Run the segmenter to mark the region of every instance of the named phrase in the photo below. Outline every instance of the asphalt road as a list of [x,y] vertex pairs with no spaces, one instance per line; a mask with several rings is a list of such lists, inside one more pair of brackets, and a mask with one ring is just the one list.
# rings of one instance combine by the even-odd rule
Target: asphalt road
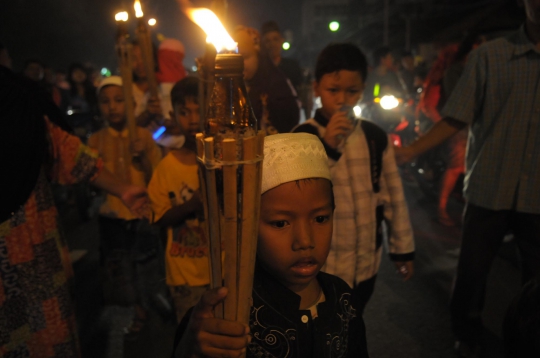
[[[460,242],[460,228],[446,228],[432,220],[437,210],[435,203],[426,199],[416,187],[406,185],[405,189],[416,240],[415,276],[408,282],[402,282],[390,260],[383,258],[374,294],[363,315],[366,323],[368,348],[372,358],[444,358],[454,357],[453,348],[454,340],[451,332],[448,305]],[[175,327],[175,322],[153,299],[149,300],[149,319],[139,335],[125,339],[123,328],[128,325],[133,315],[133,309],[119,306],[103,306],[99,274],[98,232],[96,219],[85,222],[79,220],[75,210],[63,210],[64,225],[70,248],[86,250],[87,254],[74,264],[76,278],[75,293],[76,304],[83,357],[104,358],[170,357]],[[501,324],[506,307],[514,295],[519,291],[520,281],[517,252],[514,244],[510,242],[503,245],[492,269],[487,291],[488,298],[484,312],[487,339],[490,343],[489,357],[497,358],[502,357]],[[155,269],[159,262],[155,261],[146,268],[153,272],[149,281],[155,292],[166,293],[162,276],[155,276]],[[456,200],[451,200],[450,214],[459,220],[463,204]]]

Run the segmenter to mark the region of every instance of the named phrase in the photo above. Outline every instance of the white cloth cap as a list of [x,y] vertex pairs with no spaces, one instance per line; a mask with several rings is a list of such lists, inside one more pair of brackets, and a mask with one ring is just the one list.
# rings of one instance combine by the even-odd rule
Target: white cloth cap
[[331,179],[327,156],[324,148],[319,138],[314,135],[306,133],[287,133],[283,134],[278,134],[265,137],[261,194],[284,183],[302,179],[313,178],[320,178]]
[[170,38],[164,40],[160,43],[159,50],[170,50],[176,52],[182,53],[183,54],[185,53],[185,49],[183,43],[178,40]]
[[110,85],[114,85],[122,87],[123,85],[122,78],[119,76],[109,76],[111,77],[106,77],[102,80],[97,88],[97,94],[99,95],[100,92],[103,87]]

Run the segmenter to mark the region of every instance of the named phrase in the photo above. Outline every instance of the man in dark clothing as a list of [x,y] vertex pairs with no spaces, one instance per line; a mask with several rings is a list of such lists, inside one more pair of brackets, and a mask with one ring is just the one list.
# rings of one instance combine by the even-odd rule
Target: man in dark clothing
[[281,52],[284,41],[284,39],[276,22],[270,21],[263,24],[261,30],[263,53],[267,54],[273,64],[279,68],[287,77],[290,80],[296,91],[298,93],[303,80],[302,70],[298,62],[294,59],[288,58],[284,58],[281,56]]
[[273,65],[267,57],[260,54],[260,38],[256,29],[244,27],[239,27],[235,33],[235,39],[238,43],[238,49],[244,58],[244,78],[247,87],[248,93],[255,115],[258,119],[262,129],[266,130],[268,134],[283,133],[289,132],[298,124],[300,117],[300,109],[294,91],[283,72]]
[[298,98],[301,103],[302,110],[306,118],[310,118],[312,114],[313,104],[313,90],[310,75],[304,73],[297,60],[290,58],[281,57],[284,39],[276,22],[270,21],[263,24],[261,31],[262,35],[262,51],[271,62],[282,71],[292,84]]
[[405,93],[405,89],[403,84],[396,73],[394,63],[395,60],[389,47],[381,47],[374,51],[373,55],[374,69],[368,75],[366,82],[364,94],[362,102],[371,103],[375,97],[380,97],[387,93],[394,95],[397,97],[402,97]]
[[415,70],[414,57],[410,51],[403,51],[401,54],[401,62],[402,68],[399,72],[399,76],[400,76],[406,88],[409,98],[414,98],[416,91],[414,84],[415,76]]

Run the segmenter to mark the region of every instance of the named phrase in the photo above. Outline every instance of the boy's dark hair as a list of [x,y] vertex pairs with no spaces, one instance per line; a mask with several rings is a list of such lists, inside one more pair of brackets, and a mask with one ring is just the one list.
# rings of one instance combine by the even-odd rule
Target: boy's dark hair
[[178,104],[185,106],[186,98],[192,98],[196,103],[198,100],[198,93],[199,79],[193,76],[189,76],[184,78],[175,84],[170,93],[171,99],[171,103],[173,108]]
[[379,65],[382,58],[387,56],[390,52],[391,54],[391,50],[389,47],[385,46],[381,47],[380,47],[375,50],[372,55],[373,59],[374,66],[378,66]]
[[324,75],[337,72],[341,70],[358,71],[361,76],[363,81],[365,81],[367,77],[367,69],[368,67],[366,58],[362,51],[355,45],[351,43],[335,43],[327,46],[322,50],[317,59],[315,70],[315,78],[318,83]]
[[[333,184],[331,180],[329,180],[330,184],[331,192],[331,196],[332,210],[335,210],[335,200],[334,193],[332,189],[333,188]],[[306,178],[302,179],[299,179],[295,180],[295,183],[298,188],[300,187],[300,183],[303,182],[307,181],[308,182],[312,180],[313,179],[325,179],[323,178]],[[327,178],[326,180],[328,180]]]
[[278,25],[275,21],[270,21],[263,23],[263,24],[261,28],[261,37],[265,35],[266,33],[275,31],[281,34],[281,33],[280,29]]

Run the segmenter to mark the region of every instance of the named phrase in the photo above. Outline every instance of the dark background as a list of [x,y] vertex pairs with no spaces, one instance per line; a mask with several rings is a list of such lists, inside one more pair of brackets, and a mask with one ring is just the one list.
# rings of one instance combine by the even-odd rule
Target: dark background
[[[66,68],[72,61],[90,62],[99,67],[106,66],[110,68],[116,65],[114,42],[116,27],[114,16],[119,11],[128,11],[130,15],[130,24],[134,26],[133,1],[119,0],[0,0],[0,40],[8,49],[13,61],[14,70],[21,70],[25,60],[31,58],[39,59],[46,64],[56,68]],[[175,0],[141,0],[143,10],[148,17],[154,17],[159,21],[153,32],[178,39],[184,43],[186,50],[185,67],[191,67],[195,58],[204,52],[205,35],[200,29],[184,16]],[[300,30],[300,15],[301,1],[287,0],[266,0],[262,1],[228,0],[230,24],[245,24],[258,28],[265,21],[277,18],[283,27],[296,32]],[[208,6],[211,1],[192,1],[195,6]]]
[[[130,12],[130,24],[134,27],[133,0],[0,0],[0,42],[4,43],[12,56],[14,70],[20,70],[26,59],[35,58],[54,68],[66,69],[70,62],[78,61],[93,64],[96,68],[108,67],[114,70],[116,65],[114,42],[116,27],[114,16],[117,12],[125,10]],[[295,56],[306,66],[310,66],[316,53],[330,41],[352,41],[368,52],[381,45],[383,40],[383,0],[350,0],[345,12],[347,17],[338,33],[329,33],[327,23],[333,15],[304,19],[311,24],[311,33],[302,35],[302,3],[309,0],[228,0],[229,7],[227,25],[229,31],[239,24],[260,28],[264,21],[277,20],[283,31],[289,31],[294,40],[292,49],[284,56]],[[516,28],[523,21],[523,10],[518,8],[516,0],[390,0],[390,46],[398,51],[405,46],[405,16],[411,19],[411,42],[414,49],[418,43],[459,41],[467,31],[494,32]],[[194,63],[194,58],[203,53],[204,33],[182,14],[175,0],[141,0],[146,17],[157,17],[158,23],[152,33],[180,39],[186,47],[185,67],[190,68]],[[194,6],[209,6],[211,0],[193,0]]]

